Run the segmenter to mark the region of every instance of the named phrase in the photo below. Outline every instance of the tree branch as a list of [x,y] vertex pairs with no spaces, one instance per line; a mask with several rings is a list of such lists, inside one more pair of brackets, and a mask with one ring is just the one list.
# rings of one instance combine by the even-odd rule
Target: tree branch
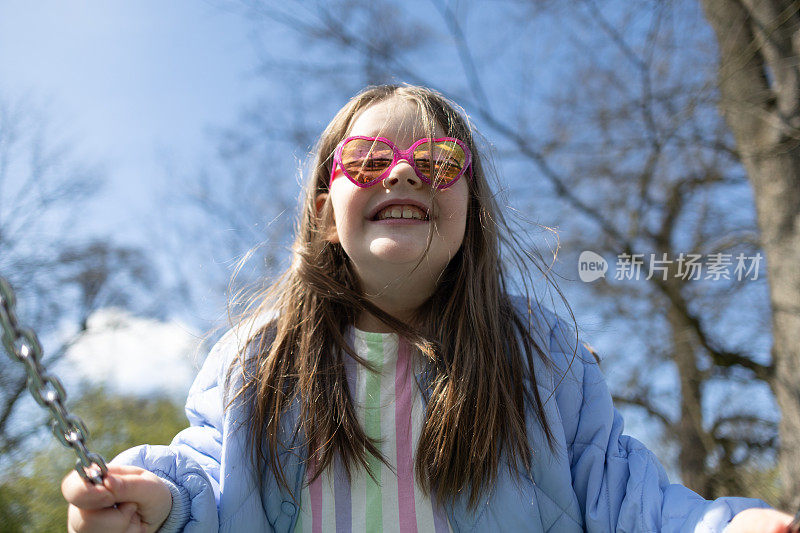
[[768,420],[754,415],[744,414],[735,414],[729,416],[721,417],[715,420],[709,432],[716,437],[714,438],[724,438],[718,433],[724,424],[732,424],[741,423],[765,426],[769,429],[777,431],[777,422]]
[[458,20],[456,14],[449,6],[438,0],[431,0],[440,12],[450,31],[456,45],[459,55],[461,64],[464,69],[466,77],[475,97],[482,107],[491,113],[489,100],[483,88],[481,80],[474,62],[472,54]]
[[774,366],[761,364],[755,361],[749,356],[741,352],[730,351],[718,346],[716,342],[710,339],[699,318],[689,310],[688,305],[679,291],[668,285],[668,283],[655,276],[651,279],[663,294],[669,298],[675,308],[682,314],[697,336],[702,346],[711,358],[713,363],[717,366],[724,367],[738,366],[750,370],[758,378],[766,382],[770,382],[774,375]]
[[667,429],[672,428],[673,423],[665,413],[658,409],[650,402],[648,398],[641,393],[638,393],[633,395],[612,395],[614,404],[617,405],[626,405],[638,407],[643,409],[651,416],[658,419]]

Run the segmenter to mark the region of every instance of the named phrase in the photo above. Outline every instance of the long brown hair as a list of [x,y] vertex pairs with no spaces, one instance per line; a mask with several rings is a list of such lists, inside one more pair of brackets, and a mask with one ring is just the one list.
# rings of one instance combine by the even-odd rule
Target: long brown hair
[[[351,357],[368,366],[347,343],[344,334],[362,313],[371,313],[411,343],[425,372],[421,389],[427,400],[426,414],[415,455],[415,473],[421,487],[445,503],[468,491],[471,508],[495,481],[502,459],[515,474],[529,470],[534,455],[528,444],[525,409],[532,409],[552,448],[553,440],[533,373],[534,359],[546,357],[531,335],[527,318],[516,311],[507,293],[507,278],[501,258],[501,244],[509,233],[486,179],[482,159],[474,142],[471,125],[457,107],[435,91],[421,87],[385,85],[365,89],[340,110],[320,137],[306,189],[302,213],[297,226],[291,266],[270,286],[249,298],[244,317],[274,316],[240,353],[243,384],[236,397],[250,403],[247,425],[254,469],[262,483],[268,469],[291,494],[279,457],[287,443],[299,435],[305,436],[292,452],[306,456],[315,478],[339,456],[349,475],[354,467],[368,469],[368,455],[385,460],[358,422],[345,370],[345,359]],[[465,234],[461,248],[446,267],[433,294],[417,312],[413,323],[405,323],[382,311],[365,297],[349,260],[341,246],[327,240],[332,217],[329,199],[318,209],[317,195],[327,191],[334,148],[346,135],[359,114],[374,103],[398,96],[417,104],[430,130],[438,123],[448,136],[459,138],[469,146],[473,156]],[[299,403],[298,425],[288,430],[285,426],[286,414]]]

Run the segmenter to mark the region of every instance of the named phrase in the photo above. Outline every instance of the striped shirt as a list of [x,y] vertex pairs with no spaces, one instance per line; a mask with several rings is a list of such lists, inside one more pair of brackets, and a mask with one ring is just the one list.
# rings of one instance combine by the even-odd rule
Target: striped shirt
[[[349,482],[339,458],[312,483],[304,485],[301,496],[301,508],[295,532],[316,533],[324,531],[348,532],[426,532],[445,533],[451,531],[444,510],[418,488],[414,474],[414,453],[424,419],[424,406],[416,383],[409,343],[394,334],[370,333],[352,328],[349,338],[356,353],[373,364],[378,373],[371,372],[348,357],[347,376],[359,422],[369,438],[380,439],[379,449],[390,464],[391,469],[369,453],[367,457],[372,477],[362,468],[352,468]],[[309,482],[315,469],[307,468]]]

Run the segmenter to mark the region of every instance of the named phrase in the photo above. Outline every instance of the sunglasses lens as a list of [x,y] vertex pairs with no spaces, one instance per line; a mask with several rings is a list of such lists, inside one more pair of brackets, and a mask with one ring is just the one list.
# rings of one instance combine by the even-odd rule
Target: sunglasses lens
[[466,154],[460,145],[453,141],[432,141],[420,144],[414,151],[414,159],[417,169],[428,178],[430,182],[438,187],[447,186],[460,176],[466,164]]
[[394,156],[392,148],[382,141],[361,139],[351,139],[342,147],[341,158],[345,170],[352,179],[361,184],[366,184],[375,180],[391,165]]

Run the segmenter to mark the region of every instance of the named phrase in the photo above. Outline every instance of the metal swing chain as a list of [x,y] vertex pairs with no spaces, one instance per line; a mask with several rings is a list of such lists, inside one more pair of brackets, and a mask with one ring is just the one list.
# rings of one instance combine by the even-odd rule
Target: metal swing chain
[[19,327],[15,309],[16,302],[15,295],[9,283],[0,275],[0,328],[2,332],[2,343],[10,357],[24,364],[27,375],[27,387],[38,404],[49,410],[52,417],[50,424],[53,434],[61,444],[74,450],[78,457],[74,468],[82,478],[95,484],[101,484],[108,470],[105,461],[99,454],[89,451],[86,445],[88,432],[82,420],[74,414],[70,414],[65,408],[66,394],[61,383],[55,376],[48,374],[41,362],[43,353],[41,345],[33,329]]

